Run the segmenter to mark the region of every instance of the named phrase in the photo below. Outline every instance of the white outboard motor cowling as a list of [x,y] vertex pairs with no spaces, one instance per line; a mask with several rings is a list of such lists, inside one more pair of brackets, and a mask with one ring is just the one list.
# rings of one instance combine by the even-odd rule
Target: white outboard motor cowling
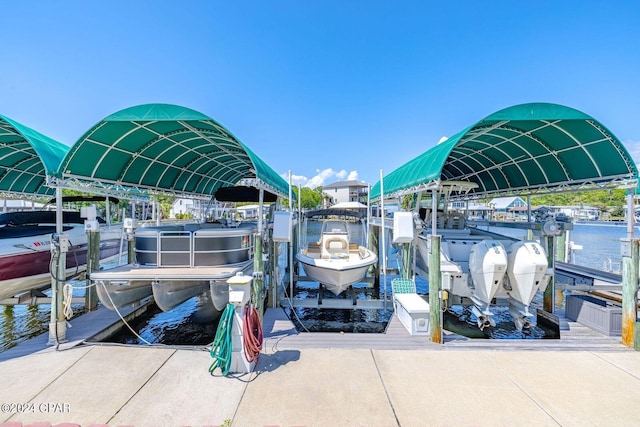
[[474,287],[471,298],[483,315],[491,316],[492,314],[489,310],[489,306],[502,282],[507,269],[507,256],[506,251],[502,243],[496,240],[484,240],[474,245],[470,252],[469,261],[469,268]]
[[524,326],[528,325],[530,318],[534,316],[529,310],[531,302],[538,290],[543,291],[545,290],[549,281],[550,277],[547,273],[548,263],[546,255],[541,245],[534,241],[519,241],[510,246],[508,253],[508,267],[507,271],[509,282],[511,289],[507,291],[509,298],[510,311],[519,330]]
[[510,284],[512,289],[508,293],[510,297],[528,306],[538,290],[544,291],[549,280],[548,276],[545,278],[547,271],[548,263],[545,252],[541,245],[534,241],[520,241],[515,243],[509,248],[508,255],[508,267],[507,272]]

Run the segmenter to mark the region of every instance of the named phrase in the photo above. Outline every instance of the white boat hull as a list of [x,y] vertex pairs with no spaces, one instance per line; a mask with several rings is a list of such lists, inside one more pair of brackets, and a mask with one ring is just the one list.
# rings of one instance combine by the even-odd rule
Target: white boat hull
[[[13,239],[2,240],[10,244],[0,247],[0,267],[3,271],[0,275],[0,300],[12,297],[31,290],[45,287],[51,283],[51,275],[50,270],[51,256],[50,245],[51,235],[37,235]],[[86,270],[87,244],[87,236],[83,225],[77,225],[64,233],[69,236],[70,248],[67,256],[65,277],[70,277]],[[101,263],[107,262],[119,256],[122,229],[115,227],[106,227],[100,230],[100,241]]]
[[309,278],[322,284],[330,291],[337,295],[343,292],[352,284],[362,281],[366,275],[369,267],[377,262],[377,256],[373,253],[361,247],[368,255],[362,260],[358,254],[343,258],[334,258],[326,259],[309,257],[299,252],[296,257],[303,267],[306,274]]

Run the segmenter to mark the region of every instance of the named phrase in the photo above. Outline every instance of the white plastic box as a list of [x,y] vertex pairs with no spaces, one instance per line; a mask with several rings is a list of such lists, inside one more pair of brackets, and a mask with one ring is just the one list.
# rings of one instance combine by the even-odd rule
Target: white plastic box
[[414,228],[413,214],[410,212],[394,212],[393,233],[393,244],[402,243],[411,243],[414,238]]
[[396,314],[405,327],[411,335],[424,335],[429,334],[430,312],[429,304],[421,297],[415,293],[409,293],[407,294],[398,294],[394,295],[394,303]]
[[278,242],[291,242],[292,238],[292,228],[291,217],[290,213],[286,212],[274,212],[273,231],[273,241]]

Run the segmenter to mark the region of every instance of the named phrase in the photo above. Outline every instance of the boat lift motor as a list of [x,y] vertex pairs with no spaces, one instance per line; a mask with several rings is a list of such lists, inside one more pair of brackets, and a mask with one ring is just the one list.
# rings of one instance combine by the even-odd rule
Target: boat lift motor
[[95,204],[90,206],[84,207],[81,208],[81,217],[86,219],[85,220],[84,224],[85,228],[85,232],[97,232],[99,229],[99,225],[97,219],[97,210]]
[[[232,328],[232,349],[230,373],[251,373],[255,367],[255,362],[250,362],[247,360],[246,351],[243,344],[245,307],[250,302],[253,277],[240,272],[227,280],[229,287],[229,303],[235,306]],[[250,331],[245,332],[250,334]]]
[[135,230],[137,226],[135,218],[124,218],[123,223],[123,227],[125,231],[127,241],[132,241],[135,233]]

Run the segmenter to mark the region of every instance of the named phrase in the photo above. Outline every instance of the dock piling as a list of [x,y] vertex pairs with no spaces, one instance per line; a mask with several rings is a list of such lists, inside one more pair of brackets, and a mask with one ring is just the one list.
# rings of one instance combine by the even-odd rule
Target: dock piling
[[440,242],[441,236],[437,235],[428,236],[430,240],[429,263],[429,296],[430,318],[430,327],[431,341],[435,343],[442,343],[442,337],[440,300],[441,280],[440,255]]
[[95,205],[86,208],[82,208],[82,213],[85,218],[85,229],[87,236],[87,254],[86,281],[85,304],[85,311],[94,311],[97,307],[98,299],[96,287],[91,285],[90,273],[99,269],[100,255],[100,231],[96,215],[97,215]]
[[[550,313],[554,313],[555,295],[555,281],[553,275],[552,275],[546,288],[543,295],[543,308],[545,312]],[[544,240],[546,245],[546,250],[548,265],[552,270],[555,270],[555,237],[552,235],[543,235],[542,240]]]
[[636,239],[623,239],[621,244],[622,246],[622,344],[640,351],[640,348],[637,315],[638,298],[637,298],[639,274],[639,249],[638,245],[640,240]]

